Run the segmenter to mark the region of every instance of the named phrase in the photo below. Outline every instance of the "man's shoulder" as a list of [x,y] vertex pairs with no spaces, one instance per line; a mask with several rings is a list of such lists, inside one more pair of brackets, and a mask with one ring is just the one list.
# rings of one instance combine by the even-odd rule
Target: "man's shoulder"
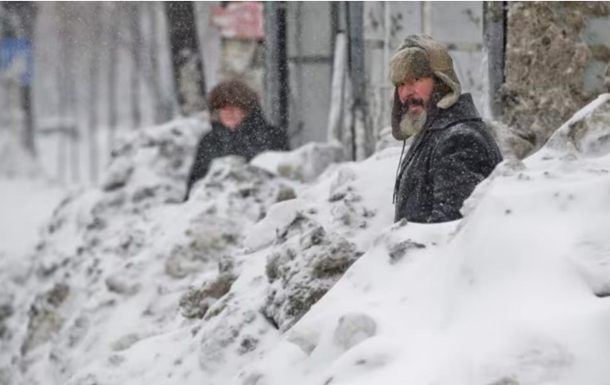
[[460,121],[458,121],[446,127],[442,130],[437,130],[438,134],[439,140],[454,140],[462,138],[466,138],[473,140],[487,141],[488,137],[490,133],[488,128],[482,119],[467,119]]
[[482,151],[489,154],[496,154],[496,149],[497,145],[485,123],[481,120],[473,120],[459,122],[443,130],[439,130],[435,144],[435,152],[445,154],[449,152],[462,151],[467,149],[471,151]]

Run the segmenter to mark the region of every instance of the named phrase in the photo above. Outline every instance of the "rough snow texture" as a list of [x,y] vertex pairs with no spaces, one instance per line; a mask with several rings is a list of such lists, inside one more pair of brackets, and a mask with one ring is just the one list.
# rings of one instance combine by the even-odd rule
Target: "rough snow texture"
[[606,129],[610,121],[610,94],[603,94],[558,129],[553,135],[549,141],[547,147],[551,149],[567,151],[575,151],[588,156],[596,156],[605,154],[610,152],[610,132]]
[[312,142],[301,147],[287,154],[280,152],[266,152],[254,158],[251,163],[283,177],[294,180],[307,183],[313,181],[331,165],[345,160],[343,148],[337,144],[318,143]]
[[[242,159],[226,158],[215,161],[207,177],[196,186],[189,202],[182,204],[186,178],[197,140],[209,126],[206,121],[196,119],[179,121],[137,132],[119,147],[99,188],[74,193],[63,201],[53,214],[34,253],[0,269],[0,292],[5,294],[0,299],[0,383],[21,384],[61,384],[84,365],[106,357],[113,366],[122,361],[114,352],[122,352],[141,340],[160,333],[170,324],[187,318],[200,318],[214,301],[227,292],[234,277],[223,270],[220,278],[214,278],[218,265],[232,264],[226,259],[240,249],[244,230],[265,216],[267,208],[285,197],[290,187],[268,172],[245,164]],[[198,290],[201,294],[189,297],[188,292]]]
[[[606,234],[610,223],[610,155],[604,139],[610,131],[607,118],[610,95],[603,95],[569,120],[545,148],[524,161],[511,159],[501,164],[464,205],[464,220],[434,225],[393,222],[391,194],[400,148],[388,148],[363,162],[336,164],[309,184],[289,184],[285,179],[231,157],[217,161],[187,204],[155,204],[134,214],[132,203],[102,210],[117,210],[105,228],[87,228],[95,214],[90,209],[111,192],[93,191],[72,199],[59,209],[36,255],[36,261],[0,268],[0,384],[131,385],[210,385],[359,384],[536,385],[606,385],[610,370],[605,359],[610,354],[608,297],[610,293],[610,243]],[[189,245],[214,226],[219,233],[191,249]],[[184,254],[175,270],[168,271],[167,262],[179,248]],[[293,199],[284,199],[291,187]]]
[[[481,184],[467,204],[466,219],[434,226],[402,223],[387,228],[345,275],[306,315],[287,332],[285,342],[245,369],[245,373],[257,373],[263,384],[404,384],[525,385],[548,384],[606,384],[610,372],[604,359],[610,352],[607,328],[610,312],[607,305],[609,251],[606,230],[610,220],[610,152],[601,152],[597,146],[582,147],[582,151],[566,152],[568,146],[545,149],[523,162],[515,160],[501,164],[488,180]],[[564,126],[566,131],[579,120],[588,128],[582,138],[600,137],[599,131],[610,132],[608,122],[597,119],[605,114],[605,105],[610,95],[603,95]]]
[[311,218],[301,213],[297,213],[291,223],[278,231],[276,245],[272,250],[267,262],[266,271],[267,278],[271,284],[264,312],[282,332],[286,331],[296,322],[327,292],[362,253],[357,250],[354,244],[335,234],[328,234],[324,227]]
[[587,22],[601,16],[607,17],[609,13],[608,3],[604,2],[583,3],[577,2],[560,3],[556,2],[516,2],[509,4],[505,66],[505,84],[501,90],[499,97],[504,109],[503,123],[513,128],[511,144],[514,153],[521,159],[544,145],[555,129],[559,126],[578,110],[594,99],[597,95],[585,90],[585,72],[591,65],[593,60],[601,60],[599,51],[610,51],[609,46],[589,44],[584,32]]

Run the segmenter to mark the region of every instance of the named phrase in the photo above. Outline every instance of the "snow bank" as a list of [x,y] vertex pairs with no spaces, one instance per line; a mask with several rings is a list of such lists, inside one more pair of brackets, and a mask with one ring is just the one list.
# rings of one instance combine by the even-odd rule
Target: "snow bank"
[[267,170],[271,172],[287,178],[306,183],[314,181],[320,175],[331,165],[346,160],[344,155],[342,146],[338,144],[332,144],[311,142],[291,152],[276,152],[270,151],[259,155],[250,162],[256,166]]
[[[609,98],[606,94],[568,122],[545,149],[524,161],[512,160],[502,163],[464,205],[465,219],[440,225],[393,224],[392,187],[401,147],[388,148],[359,163],[336,163],[310,183],[295,182],[234,157],[217,160],[187,203],[174,204],[182,188],[171,185],[189,165],[143,154],[160,150],[162,140],[147,148],[143,141],[119,161],[134,166],[116,166],[102,189],[86,192],[66,202],[56,212],[30,266],[25,264],[0,270],[4,296],[0,297],[0,324],[6,332],[0,335],[0,384],[227,384],[250,385],[301,384],[429,384],[474,385],[606,384],[610,372],[603,358],[610,353],[608,296],[610,292],[610,244],[606,235],[610,219],[610,155],[603,141],[610,129],[605,116]],[[185,132],[202,132],[202,124],[180,125],[180,134],[171,134],[171,125],[154,131],[186,154],[194,148]],[[135,198],[145,185],[154,193]],[[286,155],[284,162],[297,157],[298,151]]]
[[[610,352],[608,295],[610,248],[606,230],[610,224],[610,151],[603,145],[610,130],[610,120],[606,119],[609,95],[605,95],[580,112],[556,133],[556,138],[540,154],[523,162],[503,163],[476,192],[468,203],[468,215],[463,221],[439,225],[398,224],[383,231],[365,255],[356,262],[342,279],[286,335],[284,342],[244,371],[246,377],[256,375],[263,384],[367,384],[372,383],[395,384],[413,383],[456,384],[605,384],[610,373],[604,359]],[[578,127],[580,156],[557,149],[562,137],[573,138],[574,127]]]

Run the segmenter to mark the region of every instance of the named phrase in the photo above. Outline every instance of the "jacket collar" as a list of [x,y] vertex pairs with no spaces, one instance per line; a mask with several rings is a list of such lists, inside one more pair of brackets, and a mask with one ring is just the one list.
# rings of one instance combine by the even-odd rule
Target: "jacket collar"
[[471,120],[481,120],[480,114],[477,110],[470,93],[464,93],[466,94],[461,94],[457,102],[447,109],[440,109],[438,113],[432,118],[427,126],[427,130],[442,130],[454,124],[458,121]]

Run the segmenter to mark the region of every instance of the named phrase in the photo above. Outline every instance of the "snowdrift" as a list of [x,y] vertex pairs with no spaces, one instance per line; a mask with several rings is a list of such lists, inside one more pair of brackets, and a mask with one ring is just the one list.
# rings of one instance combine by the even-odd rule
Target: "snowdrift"
[[509,160],[501,164],[465,204],[463,220],[439,225],[393,224],[392,189],[400,148],[387,148],[361,163],[343,163],[302,168],[303,159],[338,159],[335,148],[319,148],[330,155],[315,157],[316,148],[303,149],[279,158],[267,154],[251,164],[229,157],[215,162],[208,176],[197,184],[190,200],[182,204],[183,184],[197,137],[208,128],[206,121],[180,121],[139,133],[117,153],[102,187],[70,197],[56,211],[42,239],[28,260],[0,268],[0,384],[228,384],[251,385],[300,384],[429,384],[474,385],[606,384],[610,371],[604,359],[610,352],[610,239],[606,236],[610,221],[610,95],[602,95],[558,129],[545,148],[524,161]]

